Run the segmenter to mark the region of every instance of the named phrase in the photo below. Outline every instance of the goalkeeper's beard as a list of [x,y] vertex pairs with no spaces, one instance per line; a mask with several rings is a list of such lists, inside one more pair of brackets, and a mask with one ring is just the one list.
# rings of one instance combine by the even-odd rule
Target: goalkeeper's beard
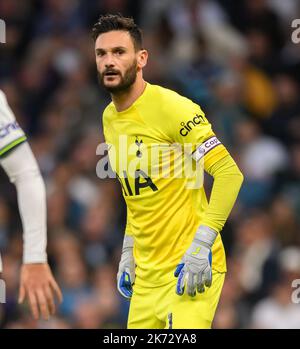
[[112,86],[106,86],[104,82],[105,72],[101,73],[98,72],[98,81],[100,85],[101,86],[105,89],[112,94],[116,94],[120,93],[125,92],[130,89],[131,86],[135,83],[137,75],[137,62],[135,59],[133,63],[125,72],[123,76],[120,72],[120,83],[116,85]]

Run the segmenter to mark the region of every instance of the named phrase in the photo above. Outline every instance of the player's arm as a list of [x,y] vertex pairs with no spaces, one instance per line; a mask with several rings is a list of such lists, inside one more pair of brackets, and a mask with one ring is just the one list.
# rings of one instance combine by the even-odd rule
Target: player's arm
[[46,221],[46,203],[45,186],[34,156],[27,142],[25,142],[14,148],[7,154],[2,154],[0,161],[1,165],[7,174],[11,182],[16,186],[19,209],[23,227],[23,264],[21,268],[19,299],[20,304],[27,298],[34,318],[38,318],[40,314],[47,320],[50,314],[55,314],[55,295],[61,302],[62,298],[61,292],[55,280],[47,263],[46,244],[47,244]]
[[[132,286],[135,280],[135,262],[133,254],[134,243],[134,239],[132,234],[130,220],[131,222],[131,214],[129,209],[127,207],[127,212],[126,225],[124,237],[122,247],[121,257],[118,268],[117,277],[117,288],[120,294],[124,297],[128,299],[132,298]],[[108,131],[106,125],[109,124],[109,115],[110,105],[108,105],[104,111],[103,116],[103,125],[104,137],[106,140],[106,135]],[[122,186],[122,182],[120,181],[120,182]]]
[[232,158],[224,146],[218,139],[212,130],[211,124],[209,123],[200,107],[190,101],[179,98],[179,103],[168,103],[169,107],[173,105],[170,115],[169,134],[172,140],[183,145],[188,144],[193,144],[193,152],[187,155],[192,156],[195,161],[200,161],[204,160],[204,169],[214,177],[214,181],[210,200],[206,211],[200,225],[195,233],[194,239],[176,268],[175,275],[178,279],[176,289],[177,295],[182,295],[186,289],[187,293],[191,296],[195,296],[197,291],[200,293],[205,291],[205,286],[210,287],[212,280],[212,256],[211,251],[215,240],[227,219],[234,204],[241,186],[243,180],[243,176]]
[[244,178],[240,170],[230,154],[216,161],[205,167],[206,172],[210,174],[214,179],[208,207],[205,212],[202,222],[202,224],[213,229],[216,233],[220,233],[233,207],[236,200]]
[[131,230],[130,221],[130,216],[128,208],[127,211],[127,219],[125,232],[122,249],[121,259],[119,265],[117,277],[117,286],[118,290],[123,297],[130,299],[132,295],[132,286],[135,280],[135,262],[133,254],[134,240]]
[[212,255],[211,250],[217,236],[222,229],[230,213],[235,202],[243,180],[243,176],[238,167],[229,154],[209,166],[205,166],[205,170],[214,177],[214,181],[208,207],[206,210],[200,226],[195,234],[192,244],[186,252],[176,270],[174,275],[178,277],[178,282],[176,290],[177,294],[182,295],[185,287],[185,279],[187,276],[187,292],[190,296],[194,296],[197,292],[201,293],[205,291],[205,286],[210,287],[212,283],[212,271],[211,267],[212,261]]

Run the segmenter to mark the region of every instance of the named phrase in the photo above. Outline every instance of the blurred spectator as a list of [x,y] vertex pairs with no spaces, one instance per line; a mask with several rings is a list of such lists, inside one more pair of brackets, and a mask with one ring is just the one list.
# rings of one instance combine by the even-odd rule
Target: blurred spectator
[[294,290],[292,287],[292,281],[300,278],[300,249],[289,248],[282,251],[280,255],[280,259],[282,271],[282,275],[278,282],[273,287],[270,296],[260,301],[253,309],[252,322],[252,327],[255,328],[282,329],[300,329],[300,320],[299,303],[292,303],[292,293]]
[[236,124],[236,136],[239,142],[240,146],[239,150],[240,164],[242,170],[245,175],[246,180],[241,191],[240,198],[245,205],[250,206],[254,206],[266,204],[272,197],[272,191],[274,188],[275,181],[274,179],[276,174],[284,170],[288,165],[289,158],[285,147],[278,141],[261,133],[261,131],[257,123],[250,119],[246,119]]
[[268,119],[266,119],[264,124],[266,132],[280,140],[283,144],[290,145],[297,142],[300,142],[300,103],[299,94],[300,90],[299,85],[292,76],[284,74],[275,76],[274,83],[277,96],[277,106]]
[[265,295],[269,292],[274,282],[278,279],[279,273],[279,268],[277,256],[280,249],[280,245],[275,236],[272,222],[269,216],[263,212],[259,212],[248,213],[247,217],[238,225],[236,232],[236,248],[234,252],[234,257],[238,258],[238,262],[240,267],[240,271],[238,275],[239,282],[244,291],[248,294],[248,298],[250,302],[254,302]]

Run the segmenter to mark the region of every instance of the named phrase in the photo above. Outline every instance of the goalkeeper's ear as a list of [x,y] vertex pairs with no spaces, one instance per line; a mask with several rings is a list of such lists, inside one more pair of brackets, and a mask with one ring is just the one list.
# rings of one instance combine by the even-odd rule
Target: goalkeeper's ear
[[142,49],[137,52],[137,66],[139,70],[141,70],[146,66],[148,59],[148,51],[144,49]]

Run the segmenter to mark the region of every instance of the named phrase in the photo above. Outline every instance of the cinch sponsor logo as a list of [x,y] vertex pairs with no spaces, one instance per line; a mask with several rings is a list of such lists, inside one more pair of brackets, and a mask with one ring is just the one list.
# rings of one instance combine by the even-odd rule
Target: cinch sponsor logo
[[20,127],[17,122],[18,121],[15,121],[12,123],[7,124],[5,127],[0,128],[0,138],[3,138],[7,136],[10,132],[15,130],[20,129]]
[[204,117],[201,115],[196,114],[196,115],[193,119],[188,121],[187,123],[183,122],[181,122],[181,126],[183,126],[180,130],[180,134],[185,137],[185,136],[189,135],[188,134],[193,128],[194,127],[200,124],[200,123],[205,121]]

